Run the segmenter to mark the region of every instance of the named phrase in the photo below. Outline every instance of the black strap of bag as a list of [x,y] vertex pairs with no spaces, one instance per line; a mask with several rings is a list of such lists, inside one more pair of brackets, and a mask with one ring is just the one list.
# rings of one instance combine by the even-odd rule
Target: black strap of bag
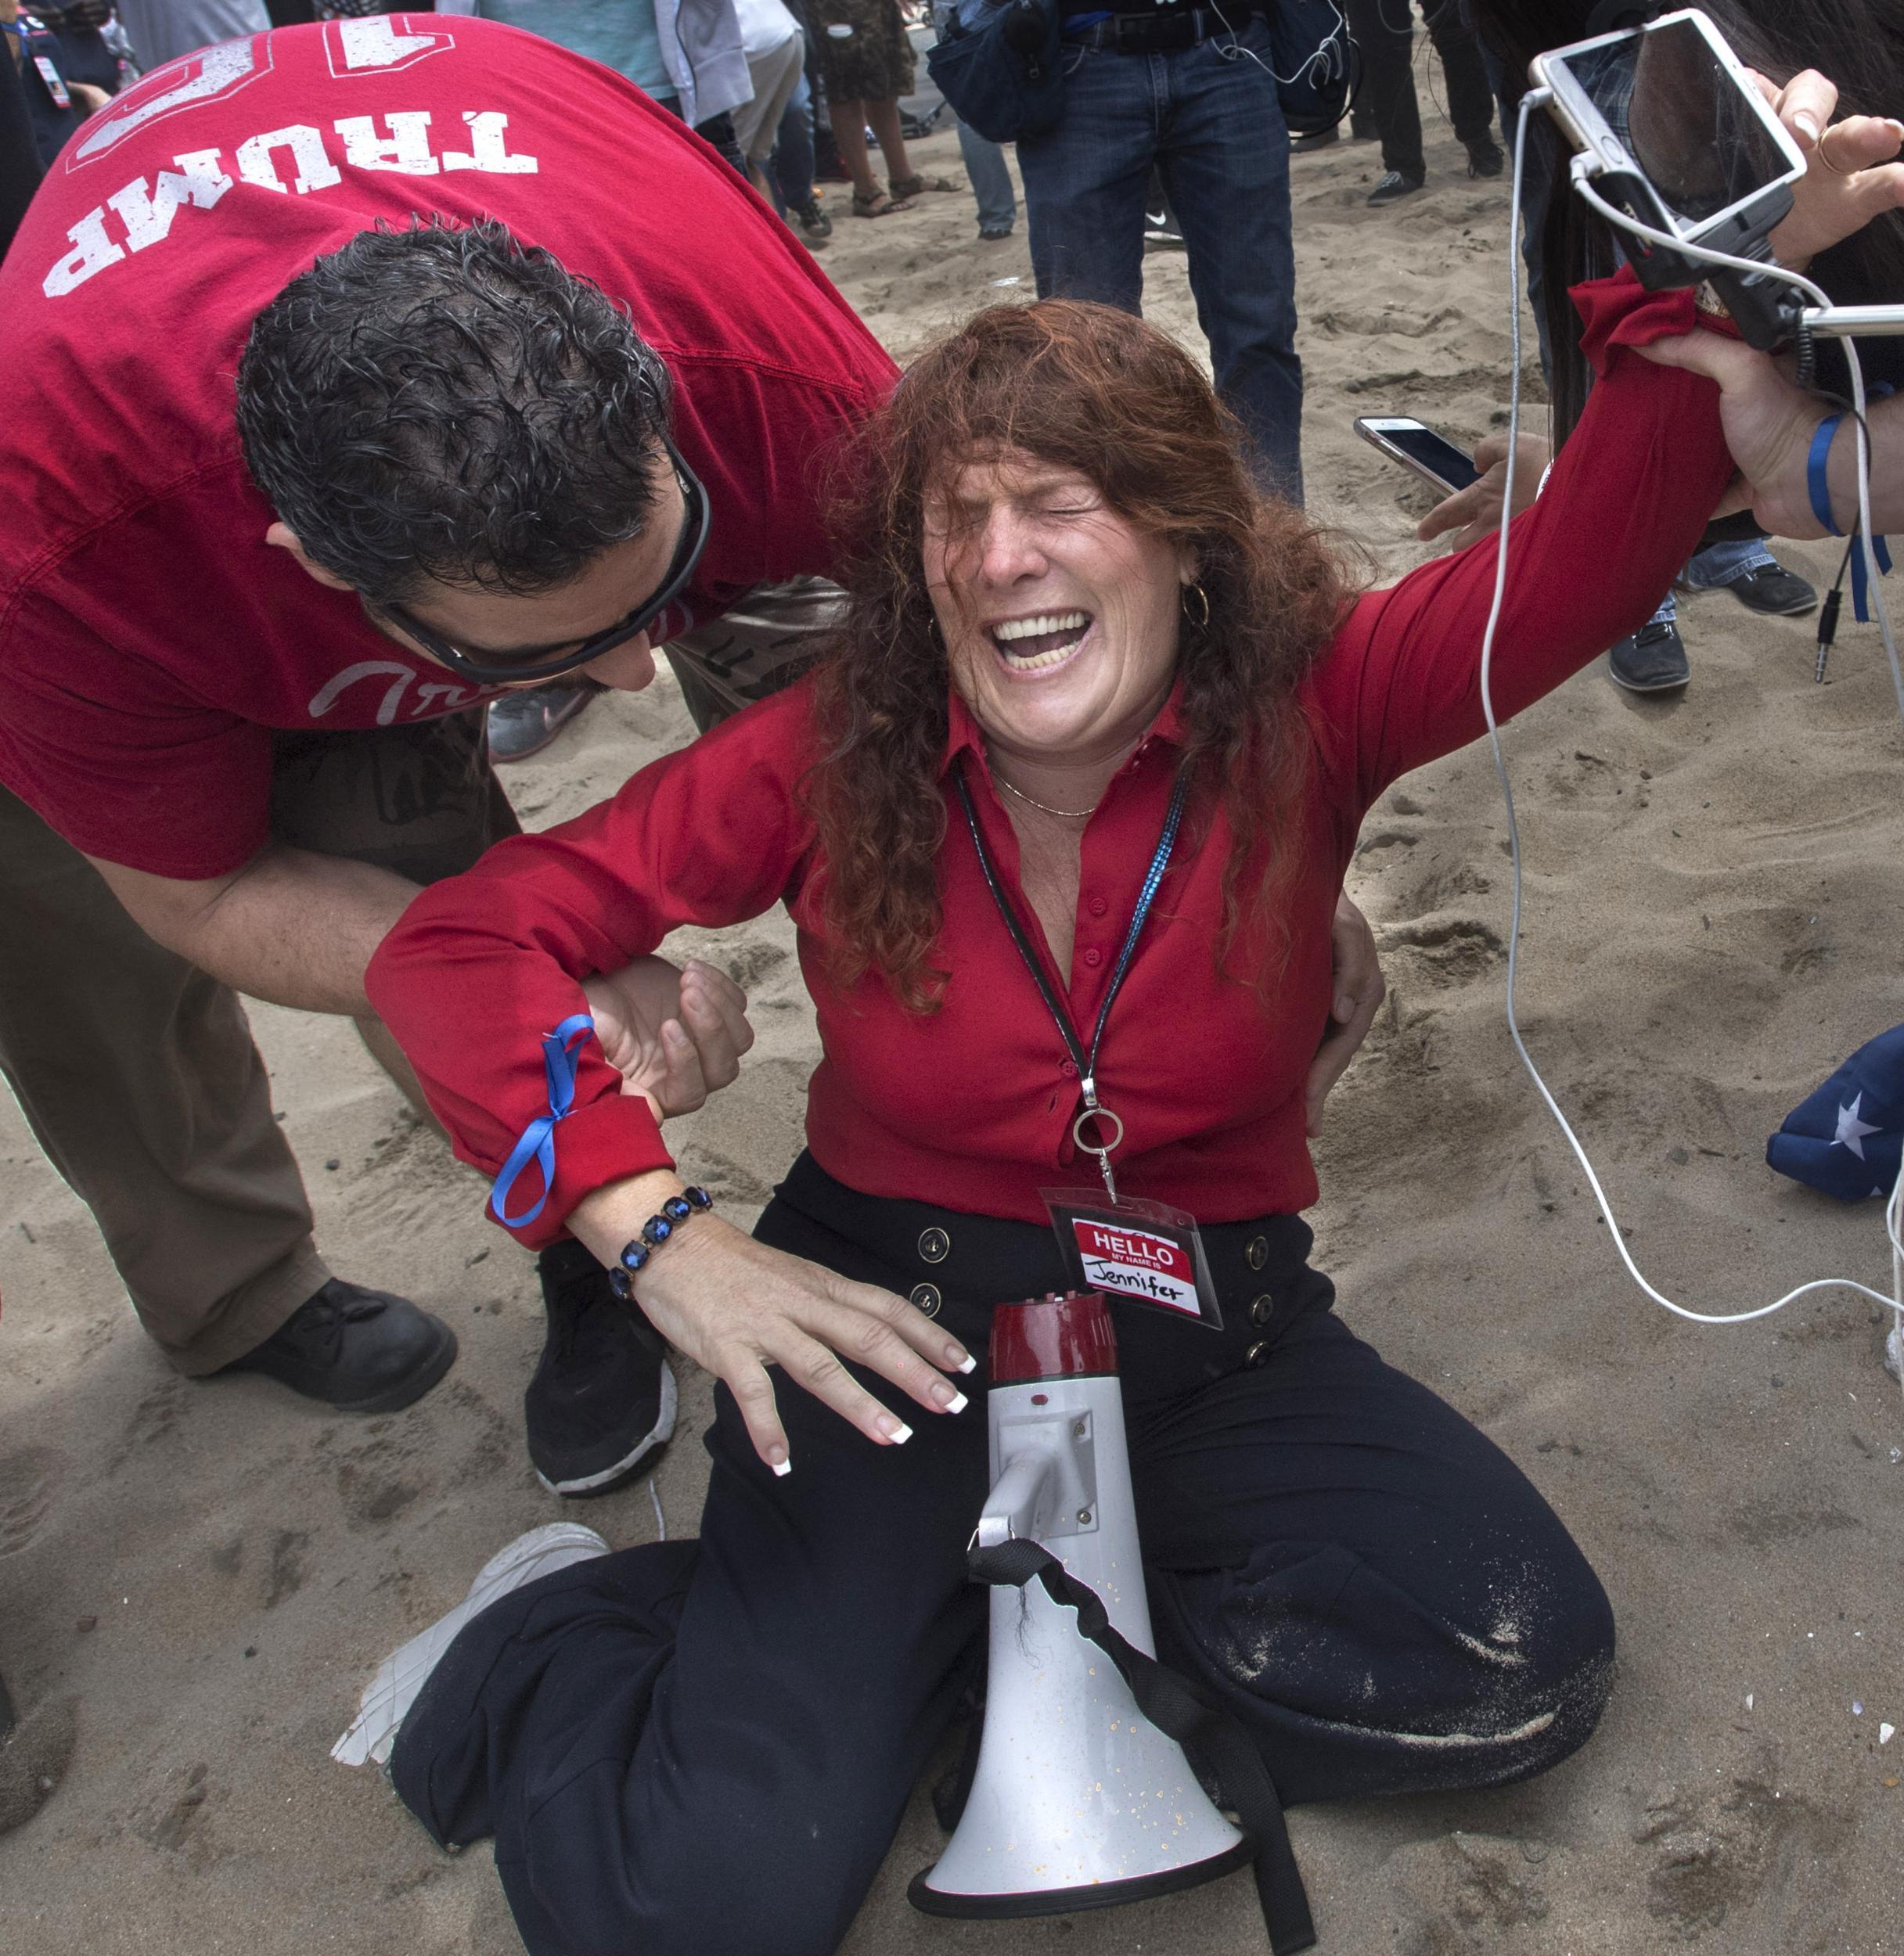
[[1034,1540],[1015,1539],[990,1548],[974,1547],[968,1553],[968,1576],[976,1584],[1021,1588],[1035,1577],[1054,1603],[1075,1609],[1079,1633],[1103,1652],[1124,1678],[1142,1714],[1216,1778],[1257,1848],[1253,1869],[1262,1913],[1275,1956],[1294,1956],[1315,1946],[1317,1940],[1303,1883],[1293,1854],[1279,1796],[1262,1756],[1240,1723],[1197,1685],[1137,1650],[1111,1624],[1102,1601],[1092,1589],[1070,1576],[1057,1558]]

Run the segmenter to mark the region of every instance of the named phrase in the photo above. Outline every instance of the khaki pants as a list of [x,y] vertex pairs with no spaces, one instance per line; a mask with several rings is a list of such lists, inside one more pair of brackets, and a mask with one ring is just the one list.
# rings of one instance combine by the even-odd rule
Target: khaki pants
[[[237,994],[144,935],[90,864],[19,799],[0,788],[0,1065],[47,1157],[92,1212],[142,1325],[178,1370],[192,1375],[213,1372],[264,1341],[327,1279],[298,1169],[272,1111],[269,1081]],[[273,832],[293,846],[375,863],[423,883],[464,868],[517,825],[488,764],[480,711],[383,731],[283,736],[274,767]]]
[[[203,1375],[255,1348],[326,1280],[300,1173],[272,1112],[268,1080],[236,994],[143,934],[89,863],[14,795],[0,791],[0,1066],[45,1154],[93,1214],[143,1326],[181,1372]],[[459,872],[518,825],[488,760],[480,710],[388,729],[280,735],[274,761],[272,826],[277,838],[297,847],[377,865],[423,885]],[[729,615],[669,649],[692,713],[702,729],[790,681],[810,661],[837,603],[836,588],[812,579],[761,590]]]

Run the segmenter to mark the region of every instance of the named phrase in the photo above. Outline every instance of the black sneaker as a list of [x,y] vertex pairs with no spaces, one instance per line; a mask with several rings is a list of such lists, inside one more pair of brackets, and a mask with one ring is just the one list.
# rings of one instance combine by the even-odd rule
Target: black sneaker
[[1797,616],[1812,610],[1819,602],[1817,591],[1810,583],[1775,562],[1742,574],[1724,586],[1751,611],[1768,616]]
[[1186,250],[1186,243],[1172,214],[1167,210],[1154,212],[1146,210],[1144,222],[1143,241],[1146,253],[1168,250]]
[[537,1265],[548,1318],[547,1344],[524,1398],[528,1451],[539,1478],[552,1491],[571,1498],[606,1494],[631,1478],[644,1460],[671,1437],[676,1418],[676,1383],[664,1357],[664,1343],[635,1305],[616,1299],[606,1271],[585,1246],[569,1241],[542,1251]]
[[1468,173],[1470,178],[1490,179],[1501,176],[1505,167],[1506,160],[1504,151],[1489,136],[1467,146],[1469,164]]
[[445,1374],[456,1356],[457,1342],[450,1326],[404,1299],[332,1278],[261,1346],[220,1369],[221,1373],[260,1371],[302,1394],[348,1412],[385,1413],[401,1409],[419,1398]]
[[788,205],[790,214],[809,239],[830,236],[833,228],[830,216],[823,210],[817,197],[809,197],[804,203]]
[[538,687],[518,689],[490,702],[487,718],[489,756],[494,763],[504,764],[525,760],[549,746],[563,727],[585,709],[603,689],[593,681],[585,679],[562,681]]
[[1419,192],[1424,188],[1424,178],[1410,179],[1395,170],[1382,174],[1366,201],[1370,206],[1384,206]]
[[1690,660],[1674,621],[1655,620],[1643,627],[1639,633],[1618,641],[1608,652],[1609,676],[1625,689],[1638,693],[1654,693],[1683,689],[1690,681]]

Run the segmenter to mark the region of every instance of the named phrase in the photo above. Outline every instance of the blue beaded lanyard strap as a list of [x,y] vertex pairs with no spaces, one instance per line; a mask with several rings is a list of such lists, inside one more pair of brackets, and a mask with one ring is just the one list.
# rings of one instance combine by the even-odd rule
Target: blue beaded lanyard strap
[[[984,841],[967,782],[962,771],[954,781],[984,878],[997,908],[1078,1073],[1084,1105],[1072,1122],[1071,1138],[1078,1151],[1095,1156],[1107,1189],[1114,1203],[1118,1197],[1109,1156],[1123,1138],[1124,1124],[1115,1112],[1102,1105],[1096,1091],[1096,1061],[1113,1003],[1127,975],[1145,922],[1172,855],[1187,795],[1188,777],[1179,776],[1173,791],[1165,822],[1097,1016],[1088,1053],[1081,1042],[1066,1005],[1050,983],[1021,921],[1002,888]],[[1096,1122],[1100,1140],[1096,1144],[1084,1138],[1085,1121]]]

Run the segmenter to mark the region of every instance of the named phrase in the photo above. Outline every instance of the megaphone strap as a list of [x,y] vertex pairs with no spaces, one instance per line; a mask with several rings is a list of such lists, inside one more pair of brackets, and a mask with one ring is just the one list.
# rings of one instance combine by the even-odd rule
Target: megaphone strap
[[968,1577],[981,1585],[1021,1587],[1035,1577],[1055,1604],[1076,1610],[1079,1633],[1105,1653],[1118,1670],[1145,1718],[1213,1771],[1255,1846],[1254,1873],[1259,1900],[1275,1956],[1291,1956],[1314,1947],[1317,1940],[1303,1883],[1293,1854],[1279,1796],[1260,1753],[1241,1724],[1195,1683],[1136,1649],[1115,1629],[1098,1594],[1068,1573],[1059,1559],[1033,1539],[1017,1538],[991,1547],[974,1546],[968,1551]]

